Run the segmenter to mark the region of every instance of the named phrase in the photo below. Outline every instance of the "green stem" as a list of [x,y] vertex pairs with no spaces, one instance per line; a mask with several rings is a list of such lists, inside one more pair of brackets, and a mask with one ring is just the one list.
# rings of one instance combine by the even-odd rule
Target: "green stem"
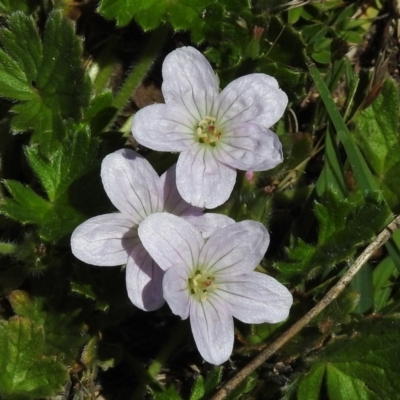
[[161,349],[155,359],[150,365],[148,369],[148,373],[153,379],[157,376],[160,371],[162,367],[166,362],[169,357],[175,349],[181,342],[183,338],[187,332],[187,325],[179,322],[169,335],[169,339]]
[[114,70],[116,59],[112,51],[113,47],[114,49],[116,40],[114,39],[104,47],[97,60],[97,64],[99,68],[99,72],[95,78],[93,84],[96,94],[102,93],[107,87],[111,79],[111,76]]
[[114,99],[113,106],[118,110],[115,116],[105,130],[109,130],[116,118],[119,112],[121,111],[132,95],[137,89],[148,73],[160,51],[168,34],[169,29],[168,25],[163,25],[153,31],[140,60],[132,70]]
[[3,255],[11,255],[16,253],[17,252],[18,246],[13,244],[8,243],[0,242],[0,254]]
[[134,399],[138,399],[142,398],[145,392],[146,386],[152,382],[155,382],[155,379],[170,356],[174,352],[176,348],[182,341],[182,340],[188,331],[188,324],[183,323],[179,322],[172,330],[167,341],[161,349],[156,357],[149,367],[146,374],[141,374],[141,381],[133,394],[131,398]]

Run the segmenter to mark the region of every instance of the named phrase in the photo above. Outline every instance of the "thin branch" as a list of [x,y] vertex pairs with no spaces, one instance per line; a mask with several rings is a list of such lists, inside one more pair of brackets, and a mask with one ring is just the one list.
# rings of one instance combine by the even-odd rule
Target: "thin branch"
[[332,287],[321,301],[305,315],[265,349],[221,388],[218,391],[210,400],[222,400],[228,395],[247,377],[293,337],[312,320],[328,306],[332,301],[336,299],[349,284],[353,278],[361,268],[369,259],[375,251],[385,243],[392,235],[394,231],[400,227],[400,216],[397,216],[376,238],[361,254],[352,265],[341,279]]

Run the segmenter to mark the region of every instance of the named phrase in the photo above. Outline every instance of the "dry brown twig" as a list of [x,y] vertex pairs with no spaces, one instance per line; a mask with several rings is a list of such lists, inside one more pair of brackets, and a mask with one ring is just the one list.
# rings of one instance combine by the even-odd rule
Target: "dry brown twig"
[[336,299],[349,284],[356,274],[377,249],[383,245],[392,235],[394,231],[400,227],[400,214],[390,223],[360,255],[343,276],[328,292],[322,300],[313,308],[266,348],[256,357],[224,385],[218,391],[210,400],[222,400],[228,395],[247,377],[293,337],[312,320],[328,306],[332,301]]

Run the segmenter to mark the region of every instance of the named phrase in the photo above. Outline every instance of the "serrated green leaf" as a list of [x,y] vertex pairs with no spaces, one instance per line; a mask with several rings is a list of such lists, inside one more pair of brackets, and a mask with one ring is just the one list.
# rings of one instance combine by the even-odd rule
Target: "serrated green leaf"
[[305,375],[301,380],[298,389],[297,400],[320,400],[320,393],[322,382],[325,372],[325,366],[317,366],[312,372]]
[[222,366],[216,366],[208,373],[205,379],[205,393],[211,393],[220,383],[222,378],[223,368]]
[[65,195],[72,183],[85,172],[90,168],[95,156],[97,149],[97,142],[91,138],[87,131],[78,129],[74,132],[71,132],[65,140],[52,152],[46,152],[45,157],[38,146],[30,146],[25,149],[28,160],[33,170],[38,177],[49,198],[50,202],[53,202]]
[[0,14],[8,14],[17,11],[21,11],[25,13],[31,13],[35,8],[39,6],[40,2],[40,0],[0,0]]
[[35,130],[32,141],[47,144],[52,136],[58,134],[57,127],[61,118],[81,118],[82,108],[87,106],[89,93],[89,81],[84,72],[81,59],[82,51],[81,42],[75,34],[72,24],[64,17],[60,11],[54,11],[49,14],[44,31],[42,44],[37,28],[33,19],[21,12],[13,13],[10,17],[9,28],[2,28],[0,35],[0,40],[5,49],[0,51],[0,79],[6,83],[0,86],[0,94],[13,100],[26,101],[12,107],[11,111],[16,114],[12,122],[12,128],[17,131]]
[[332,333],[338,333],[342,325],[350,321],[350,315],[358,304],[360,295],[357,291],[351,288],[347,288],[341,295],[326,307],[311,323],[312,326],[318,326],[319,330],[325,334]]
[[[42,45],[38,31],[32,18],[22,13],[18,13],[11,14],[9,21],[9,29],[1,29],[0,34],[0,40],[9,56],[20,65],[21,65],[26,77],[27,84],[30,85],[36,79],[42,59]],[[18,38],[18,43],[15,43],[16,38]]]
[[9,98],[17,100],[30,100],[34,95],[33,91],[29,84],[23,71],[20,67],[18,63],[15,61],[0,48],[0,79],[2,83],[0,90],[0,95]]
[[8,299],[14,311],[18,316],[28,318],[36,326],[43,328],[45,335],[45,340],[42,350],[43,354],[47,355],[51,355],[68,364],[74,363],[79,354],[82,347],[88,339],[81,326],[75,323],[75,319],[77,311],[71,312],[62,312],[59,310],[53,310],[50,304],[46,303],[45,299],[41,297],[30,297],[27,292],[20,290],[15,290],[8,295]]
[[321,202],[315,204],[315,214],[319,224],[320,234],[316,245],[314,246],[306,243],[300,239],[296,239],[288,250],[289,262],[277,262],[278,269],[287,277],[294,277],[306,273],[309,279],[314,277],[325,268],[333,268],[337,263],[349,259],[354,253],[357,247],[372,239],[377,231],[383,228],[391,214],[385,203],[381,201],[377,194],[371,194],[369,198],[367,197],[365,203],[360,205],[341,199],[335,191],[328,189]]
[[50,204],[40,196],[36,194],[33,190],[17,181],[9,180],[5,180],[4,184],[14,199],[4,198],[0,208],[0,212],[5,215],[25,223],[40,223],[50,209]]
[[61,391],[65,382],[68,378],[68,372],[66,368],[52,357],[47,356],[43,354],[44,344],[44,335],[43,328],[34,324],[30,319],[21,317],[14,317],[7,321],[0,321],[0,353],[2,356],[0,359],[0,394],[6,398],[11,399],[15,396],[34,398],[40,398],[54,395]]
[[195,380],[191,393],[190,400],[199,400],[205,395],[204,379],[202,375],[198,375]]
[[41,66],[39,70],[36,84],[46,103],[50,108],[59,110],[64,117],[69,117],[76,118],[80,116],[82,107],[87,106],[89,98],[88,80],[85,76],[81,63],[82,48],[81,43],[75,33],[72,25],[68,20],[64,18],[61,12],[55,11],[50,14],[45,29],[43,41],[43,57]]
[[3,198],[0,207],[0,213],[23,224],[34,224],[38,225],[38,231],[40,236],[47,241],[56,241],[68,234],[80,223],[86,218],[72,207],[66,204],[50,203],[38,195],[31,189],[16,181],[7,180],[4,183],[13,198]]
[[192,30],[196,30],[196,25],[202,24],[202,13],[208,3],[204,0],[179,0],[172,2],[168,0],[143,0],[139,2],[132,0],[101,0],[98,12],[107,19],[116,19],[118,26],[126,26],[133,18],[145,31],[153,29],[166,22],[170,22],[174,29],[178,30],[182,29]]
[[226,396],[226,400],[235,400],[240,399],[242,398],[244,394],[248,393],[252,390],[254,389],[258,382],[258,377],[254,372],[251,374],[244,380],[231,392]]
[[349,326],[349,336],[338,338],[330,343],[322,352],[308,361],[311,366],[310,371],[298,380],[298,400],[306,400],[306,389],[310,388],[312,399],[325,392],[330,400],[363,399],[367,400],[396,399],[400,390],[400,374],[397,367],[400,354],[400,338],[398,334],[400,327],[400,320],[398,314],[378,319],[374,318],[368,318],[359,323]]
[[[357,379],[341,370],[342,365],[326,365],[326,380],[328,388],[327,390],[330,399],[341,400],[346,400],[350,399],[359,400],[378,400],[381,398],[368,388],[367,382]],[[379,369],[374,371],[374,369],[370,367],[370,374],[380,373]]]
[[398,124],[399,112],[399,91],[397,85],[392,79],[388,79],[383,86],[380,94],[370,107],[367,108],[355,117],[356,127],[354,134],[357,142],[360,147],[373,171],[379,179],[383,190],[383,194],[391,206],[396,210],[400,210],[400,187],[398,183],[398,172],[400,168],[400,149]]
[[205,379],[202,375],[198,375],[195,380],[192,390],[190,400],[195,400],[206,399],[210,393],[214,391],[220,382],[222,376],[222,372],[223,368],[221,366],[215,367],[209,372]]
[[169,386],[165,391],[153,391],[152,394],[154,400],[182,400],[181,396],[179,394],[176,389],[172,386]]

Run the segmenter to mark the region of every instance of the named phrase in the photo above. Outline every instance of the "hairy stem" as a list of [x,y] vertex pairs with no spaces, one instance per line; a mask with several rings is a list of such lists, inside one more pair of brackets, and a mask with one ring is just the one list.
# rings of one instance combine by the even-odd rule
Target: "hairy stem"
[[10,255],[15,254],[18,248],[18,246],[10,243],[0,242],[0,254],[3,255]]
[[273,342],[222,387],[210,400],[222,400],[238,386],[241,382],[292,338],[303,328],[326,308],[331,302],[337,298],[350,283],[353,278],[362,267],[369,259],[375,251],[385,243],[392,235],[394,231],[400,227],[400,216],[397,216],[376,238],[361,254],[337,283],[336,285],[332,287],[321,301],[304,316]]
[[132,397],[133,400],[141,398],[145,392],[147,384],[150,384],[156,382],[155,378],[160,372],[163,366],[171,355],[182,341],[184,337],[188,332],[187,325],[180,322],[171,330],[169,337],[165,344],[162,347],[154,360],[148,368],[146,373],[142,375],[141,383],[139,384]]
[[107,126],[106,131],[110,128],[114,122],[118,114],[126,104],[131,96],[137,89],[149,72],[161,49],[167,36],[169,29],[168,25],[163,25],[153,31],[150,38],[146,44],[145,49],[139,61],[132,70],[114,99],[113,106],[118,110],[111,122]]

